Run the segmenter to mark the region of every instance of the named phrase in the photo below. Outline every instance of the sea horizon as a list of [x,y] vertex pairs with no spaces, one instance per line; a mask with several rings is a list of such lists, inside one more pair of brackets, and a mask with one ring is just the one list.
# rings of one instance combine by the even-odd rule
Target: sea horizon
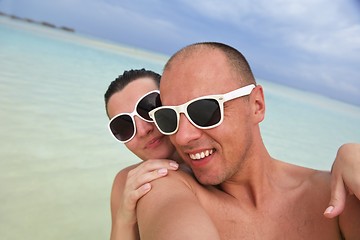
[[[89,44],[93,47],[97,45],[101,48],[107,48],[112,51],[122,51],[134,56],[140,55],[142,58],[147,57],[152,58],[152,60],[161,62],[165,63],[169,59],[171,55],[157,52],[146,49],[140,48],[122,43],[113,41],[108,39],[101,38],[91,35],[79,32],[75,29],[71,27],[63,26],[57,26],[54,24],[43,21],[33,19],[23,18],[19,16],[11,15],[2,12],[2,16],[0,13],[0,17],[8,20],[10,25],[12,21],[16,25],[18,22],[18,27],[24,24],[34,25],[35,29],[37,27],[42,28],[46,31],[51,29],[55,31],[63,32],[64,30],[72,34],[74,38],[78,37],[84,39],[84,38],[88,39],[88,42],[83,42],[83,44]],[[281,83],[267,79],[266,81],[271,82],[275,84],[282,85],[305,92],[307,92],[327,98],[333,100],[338,101],[343,103],[360,107],[360,102],[348,101],[343,100],[331,97],[323,93],[315,92],[307,89],[301,88],[296,87],[285,83]],[[263,79],[256,76],[254,76],[258,79]],[[72,31],[65,30],[67,29],[72,29]]]

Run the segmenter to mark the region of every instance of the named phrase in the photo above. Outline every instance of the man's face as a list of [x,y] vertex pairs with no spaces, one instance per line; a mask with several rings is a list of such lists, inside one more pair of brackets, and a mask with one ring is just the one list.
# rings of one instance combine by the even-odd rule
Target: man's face
[[[251,137],[248,118],[249,112],[248,102],[241,99],[235,99],[224,104],[224,121],[220,126],[206,130],[199,129],[191,124],[184,114],[180,114],[179,129],[175,134],[170,136],[172,142],[185,162],[191,167],[197,179],[203,184],[216,185],[232,177],[240,168],[251,140]],[[163,74],[160,88],[161,98],[163,105],[179,105],[201,96],[226,93],[241,87],[240,82],[236,78],[234,72],[230,70],[223,54],[218,51],[210,50],[182,58],[177,58]]]

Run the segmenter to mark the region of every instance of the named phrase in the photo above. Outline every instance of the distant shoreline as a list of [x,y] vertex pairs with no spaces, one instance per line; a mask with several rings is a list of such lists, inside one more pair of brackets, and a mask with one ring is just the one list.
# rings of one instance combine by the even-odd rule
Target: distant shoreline
[[51,23],[44,21],[38,21],[28,18],[23,18],[15,15],[7,14],[3,12],[0,11],[0,16],[4,16],[14,20],[17,20],[26,22],[40,25],[51,28],[58,29],[65,31],[74,33],[75,31],[75,29],[65,26],[57,26]]

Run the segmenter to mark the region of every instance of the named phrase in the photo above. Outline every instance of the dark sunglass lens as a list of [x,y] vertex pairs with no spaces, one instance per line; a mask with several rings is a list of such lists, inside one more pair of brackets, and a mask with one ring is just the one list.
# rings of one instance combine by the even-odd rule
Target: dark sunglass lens
[[220,120],[221,119],[220,108],[217,101],[213,99],[201,99],[190,104],[187,108],[188,113],[192,121],[199,126],[204,127],[208,127],[217,124]]
[[125,141],[131,138],[134,133],[134,125],[132,119],[129,115],[121,115],[114,119],[110,124],[110,128],[112,132],[117,139],[121,141]]
[[160,109],[156,111],[154,115],[156,123],[161,130],[166,133],[169,133],[174,132],[177,126],[177,116],[175,111],[171,109],[169,109],[163,108],[165,109]]
[[161,106],[160,97],[159,93],[155,92],[148,95],[147,95],[139,102],[136,110],[138,114],[142,117],[147,120],[152,121],[148,113],[152,110],[160,106]]

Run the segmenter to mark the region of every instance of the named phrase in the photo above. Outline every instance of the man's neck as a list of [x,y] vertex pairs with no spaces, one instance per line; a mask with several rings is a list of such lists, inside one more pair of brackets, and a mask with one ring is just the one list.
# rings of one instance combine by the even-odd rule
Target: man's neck
[[264,201],[266,201],[266,196],[273,191],[274,185],[273,187],[274,182],[272,178],[276,173],[279,169],[276,163],[270,156],[267,151],[263,151],[263,153],[250,158],[240,166],[238,171],[230,178],[220,185],[221,189],[225,192],[231,195],[235,198],[241,201],[242,204],[247,204],[251,206],[256,207],[260,205]]

